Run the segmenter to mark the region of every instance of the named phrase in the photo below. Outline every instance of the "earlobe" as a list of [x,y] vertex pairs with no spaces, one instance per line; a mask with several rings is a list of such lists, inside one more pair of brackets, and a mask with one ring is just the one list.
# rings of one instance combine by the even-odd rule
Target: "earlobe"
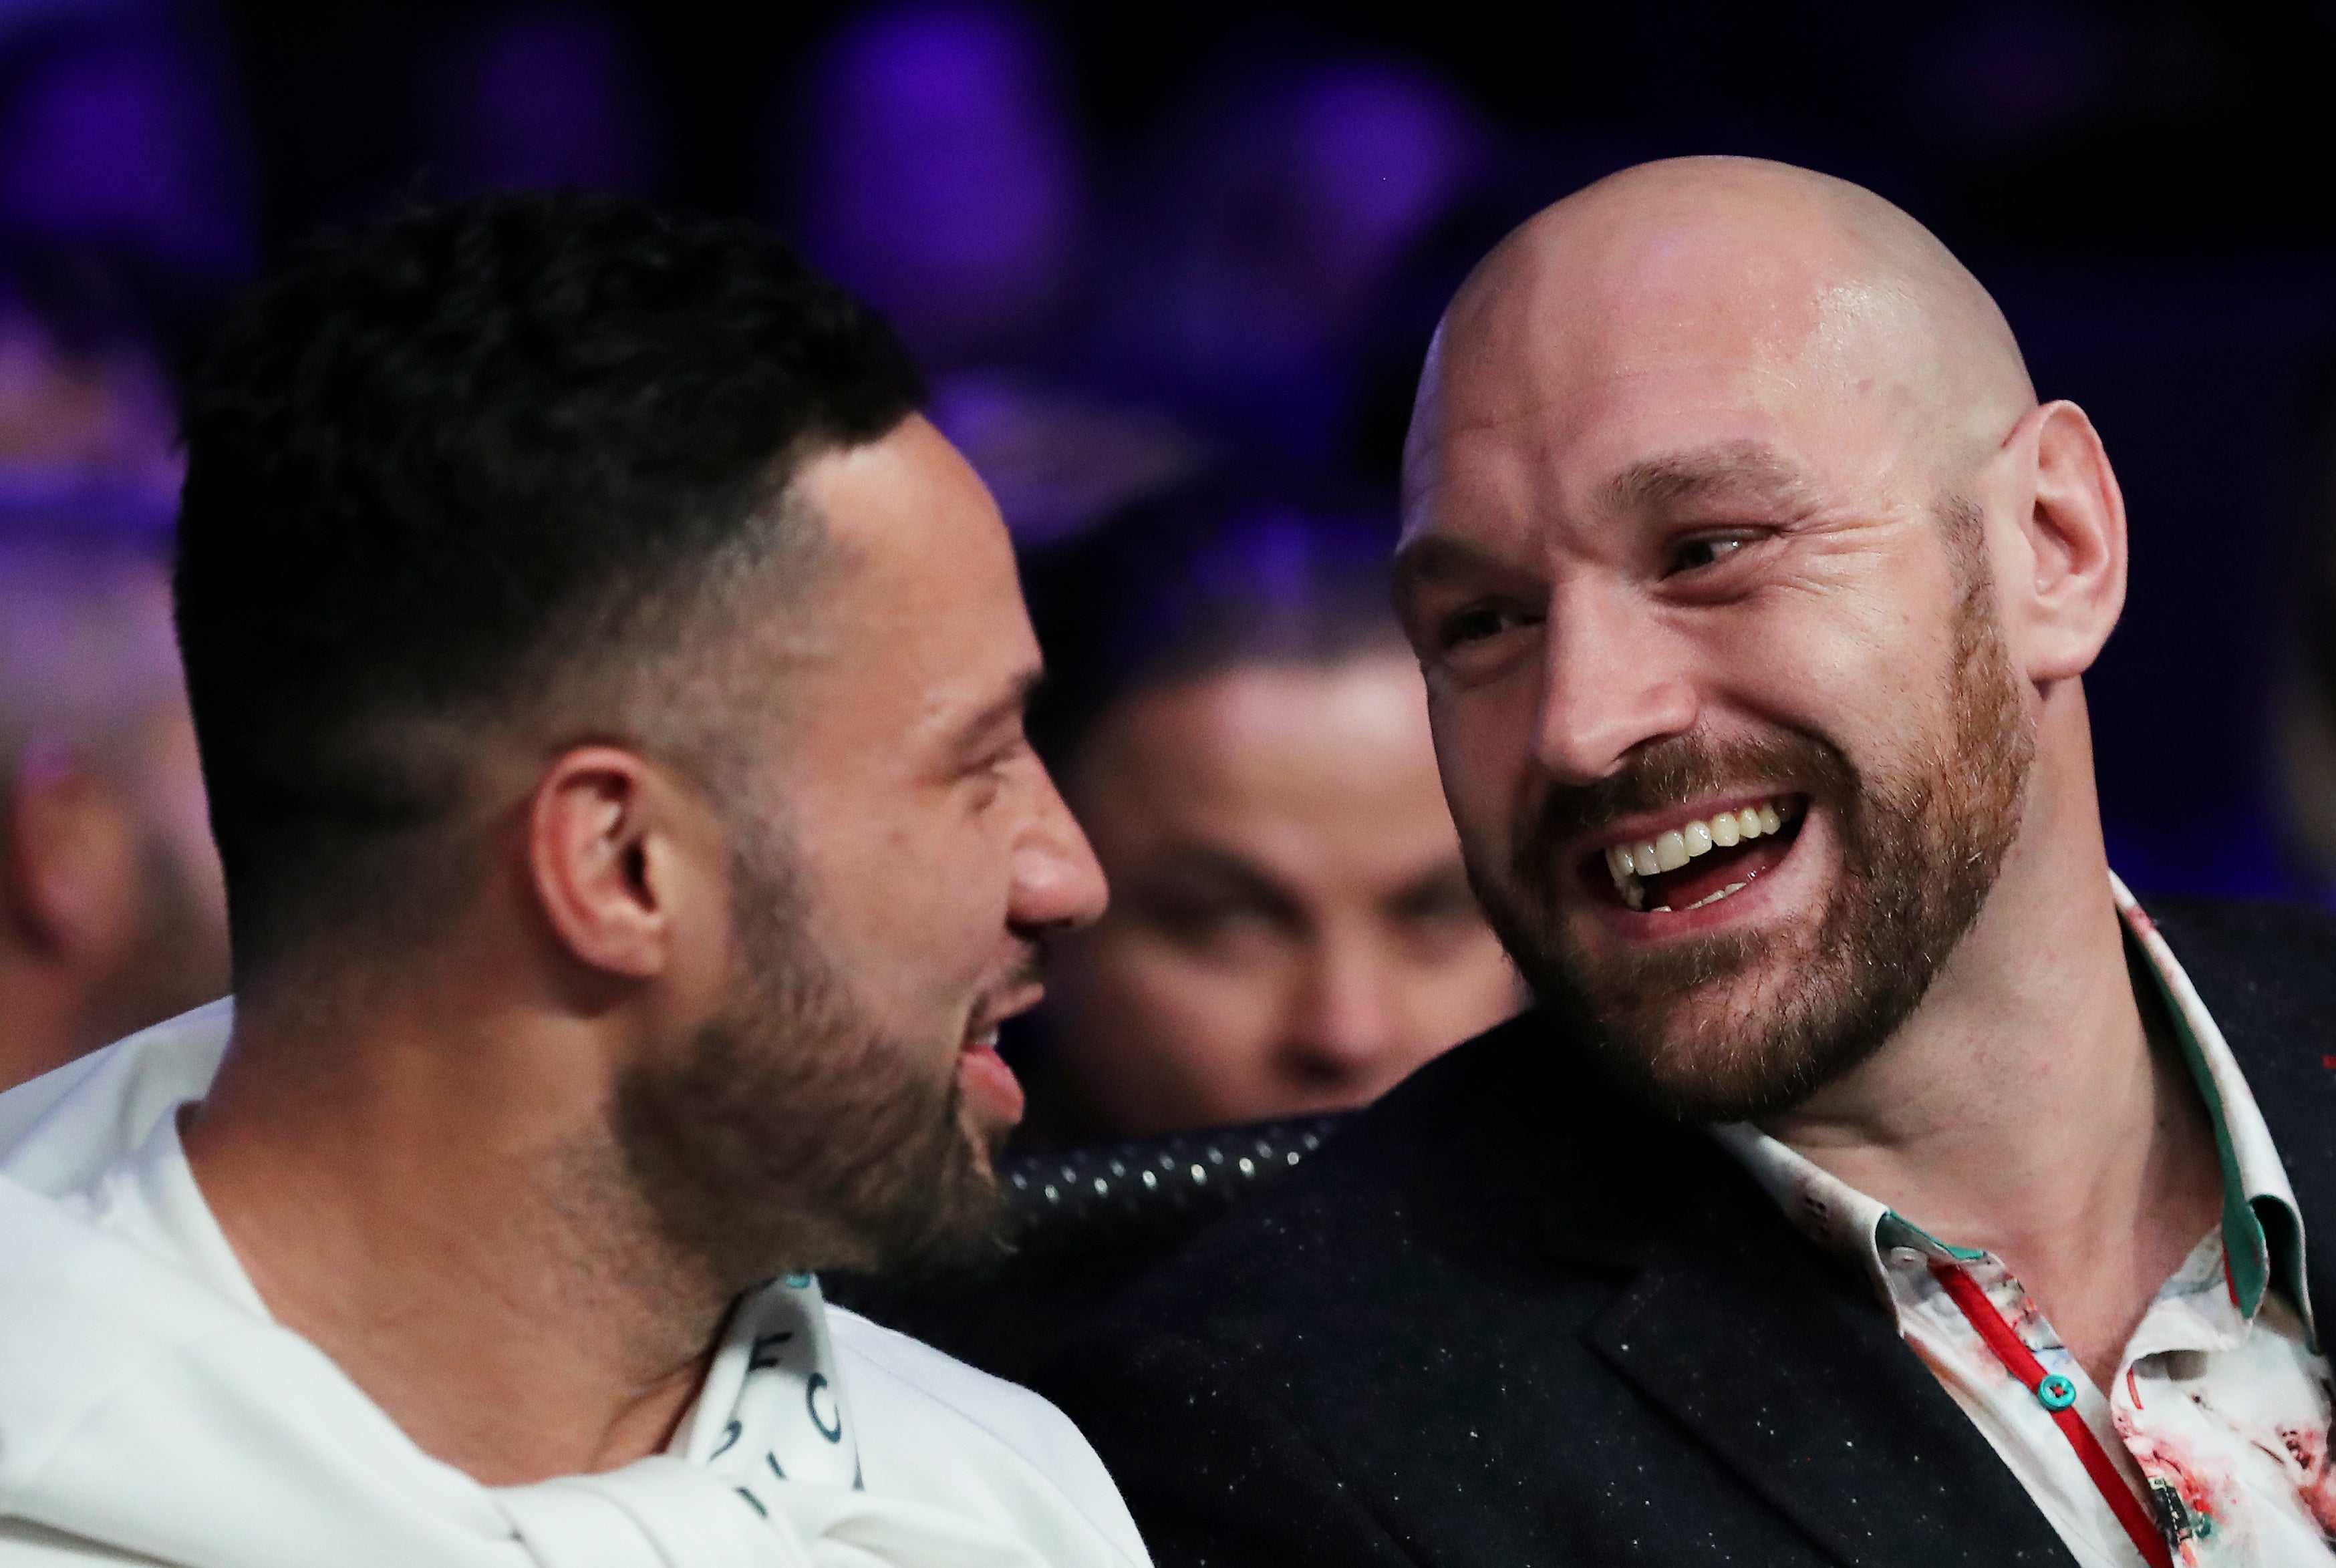
[[2019,579],[1998,585],[2028,674],[2039,684],[2076,677],[2090,667],[2122,612],[2127,574],[2126,511],[2121,492],[2099,436],[2081,408],[2059,400],[2032,410],[2007,443],[2004,456],[2022,472],[2024,570]]
[[640,756],[614,747],[583,747],[561,755],[541,777],[530,801],[528,844],[530,881],[551,931],[577,959],[594,969],[633,979],[652,978],[667,966],[671,945],[671,910],[653,870],[660,828],[656,776]]

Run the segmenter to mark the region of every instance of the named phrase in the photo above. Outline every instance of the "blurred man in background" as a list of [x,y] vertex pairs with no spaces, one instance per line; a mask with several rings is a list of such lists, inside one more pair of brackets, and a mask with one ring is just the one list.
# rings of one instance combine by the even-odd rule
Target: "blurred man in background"
[[0,268],[0,1088],[25,1080],[123,1034],[221,994],[227,988],[226,908],[170,616],[167,549],[179,475],[170,381],[122,296],[119,277],[93,256],[18,248]]
[[22,1082],[131,1030],[223,994],[228,984],[224,894],[170,625],[167,573],[154,549],[109,536],[102,526],[45,526],[30,537],[0,537],[0,765],[5,765],[5,818],[0,818],[0,1088]]
[[1033,570],[1033,595],[1055,684],[1039,710],[1037,737],[1106,871],[1114,900],[1100,923],[1060,940],[1042,1058],[1034,1065],[1034,1135],[1055,1140],[1141,1135],[1348,1109],[1374,1098],[1439,1050],[1505,1018],[1520,1001],[1514,973],[1474,900],[1438,777],[1419,672],[1389,609],[1390,531],[1342,510],[1239,488],[1137,512]]

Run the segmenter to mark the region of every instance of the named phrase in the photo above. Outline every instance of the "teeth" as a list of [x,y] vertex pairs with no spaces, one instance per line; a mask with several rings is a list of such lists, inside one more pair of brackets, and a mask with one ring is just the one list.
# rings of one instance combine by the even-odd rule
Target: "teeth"
[[1701,908],[1718,901],[1740,891],[1747,884],[1740,881],[1730,884],[1725,888],[1714,892],[1689,906],[1690,910]]
[[[1674,913],[1668,904],[1646,911],[1643,878],[1677,870],[1715,848],[1726,848],[1779,831],[1793,811],[1789,799],[1781,811],[1776,801],[1766,802],[1688,823],[1636,844],[1612,844],[1604,852],[1609,872],[1627,907],[1637,912]],[[1747,884],[1739,881],[1687,907],[1699,909],[1736,893]]]

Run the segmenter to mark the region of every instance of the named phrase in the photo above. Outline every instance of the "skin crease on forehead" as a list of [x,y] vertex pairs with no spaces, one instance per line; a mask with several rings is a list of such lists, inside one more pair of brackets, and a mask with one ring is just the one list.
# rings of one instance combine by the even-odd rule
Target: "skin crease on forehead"
[[[2036,744],[2018,829],[1991,893],[1916,1008],[1868,1061],[1762,1125],[1820,1165],[1938,1234],[2003,1257],[2096,1378],[2106,1376],[2150,1297],[2220,1213],[2213,1140],[2176,1056],[2148,1047],[2107,885],[2081,677],[2114,625],[2126,586],[2124,504],[2097,433],[2071,404],[2038,404],[2010,330],[1976,280],[1907,215],[1840,180],[1757,161],[1690,158],[1628,170],[1547,209],[1502,243],[1460,290],[1431,350],[1405,454],[1405,624],[1426,664],[1439,757],[1464,841],[1492,875],[1506,865],[1518,823],[1553,785],[1584,788],[1620,771],[1636,748],[1681,735],[1722,744],[1793,729],[1861,754],[1921,761],[1912,721],[1941,702],[1960,580],[1940,512],[1952,496],[1972,502],[1997,618]],[[1813,799],[1784,858],[1762,882],[1674,926],[1631,926],[1583,876],[1552,911],[1589,962],[1671,930],[1725,931],[1766,944],[1774,960],[1672,1000],[1674,1034],[1690,1050],[1700,1012],[1737,1017],[1789,987],[1819,891],[1844,873],[1831,803]]]
[[1074,1113],[1097,1131],[1133,1136],[1344,1108],[1373,1099],[1432,1056],[1509,1015],[1520,1001],[1514,975],[1470,896],[1434,760],[1416,661],[1393,650],[1329,667],[1255,665],[1137,692],[1104,718],[1085,743],[1068,786],[1114,889],[1112,911],[1061,948],[1049,1014],[1058,1067]]
[[[1814,405],[1867,436],[1887,432],[1886,446],[1917,432],[1939,463],[1975,464],[2037,401],[2015,340],[1990,297],[1936,239],[1876,196],[1844,182],[1750,160],[1687,159],[1626,171],[1552,207],[1504,240],[1475,271],[1447,312],[1431,353],[1405,463],[1408,502],[1445,475],[1441,449],[1468,431],[1533,420],[1545,451],[1583,436],[1627,385],[1640,402],[1716,379],[1751,439],[1779,414],[1806,415]],[[1443,375],[1445,346],[1465,343],[1471,375]]]

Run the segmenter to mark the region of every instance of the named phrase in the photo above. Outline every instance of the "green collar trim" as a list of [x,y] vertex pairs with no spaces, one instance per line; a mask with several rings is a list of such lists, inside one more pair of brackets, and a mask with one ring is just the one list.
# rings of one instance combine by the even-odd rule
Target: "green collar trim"
[[1966,1263],[1982,1261],[1988,1256],[1984,1250],[1963,1247],[1942,1241],[1893,1211],[1885,1211],[1875,1226],[1875,1242],[1883,1250],[1908,1248],[1936,1257]]
[[2206,1109],[2214,1137],[2223,1185],[2222,1232],[2234,1294],[2242,1314],[2253,1320],[2272,1280],[2274,1261],[2273,1237],[2279,1238],[2278,1282],[2294,1302],[2305,1302],[2299,1251],[2294,1243],[2301,1232],[2300,1222],[2279,1199],[2270,1196],[2250,1197],[2241,1174],[2224,1101],[2190,1022],[2158,969],[2127,930],[2126,940],[2137,966],[2149,974],[2164,1015],[2170,1024],[2186,1067]]
[[[2240,1169],[2224,1103],[2193,1027],[2163,974],[2127,930],[2125,935],[2137,967],[2148,973],[2191,1078],[2208,1114],[2216,1145],[2223,1191],[2222,1232],[2234,1296],[2243,1315],[2253,1320],[2270,1285],[2275,1282],[2311,1319],[2302,1271],[2300,1219],[2278,1196],[2249,1194]],[[1984,1260],[1987,1252],[1942,1241],[1893,1211],[1884,1211],[1875,1228],[1874,1242],[1880,1249],[1910,1248],[1937,1259],[1968,1263]]]

